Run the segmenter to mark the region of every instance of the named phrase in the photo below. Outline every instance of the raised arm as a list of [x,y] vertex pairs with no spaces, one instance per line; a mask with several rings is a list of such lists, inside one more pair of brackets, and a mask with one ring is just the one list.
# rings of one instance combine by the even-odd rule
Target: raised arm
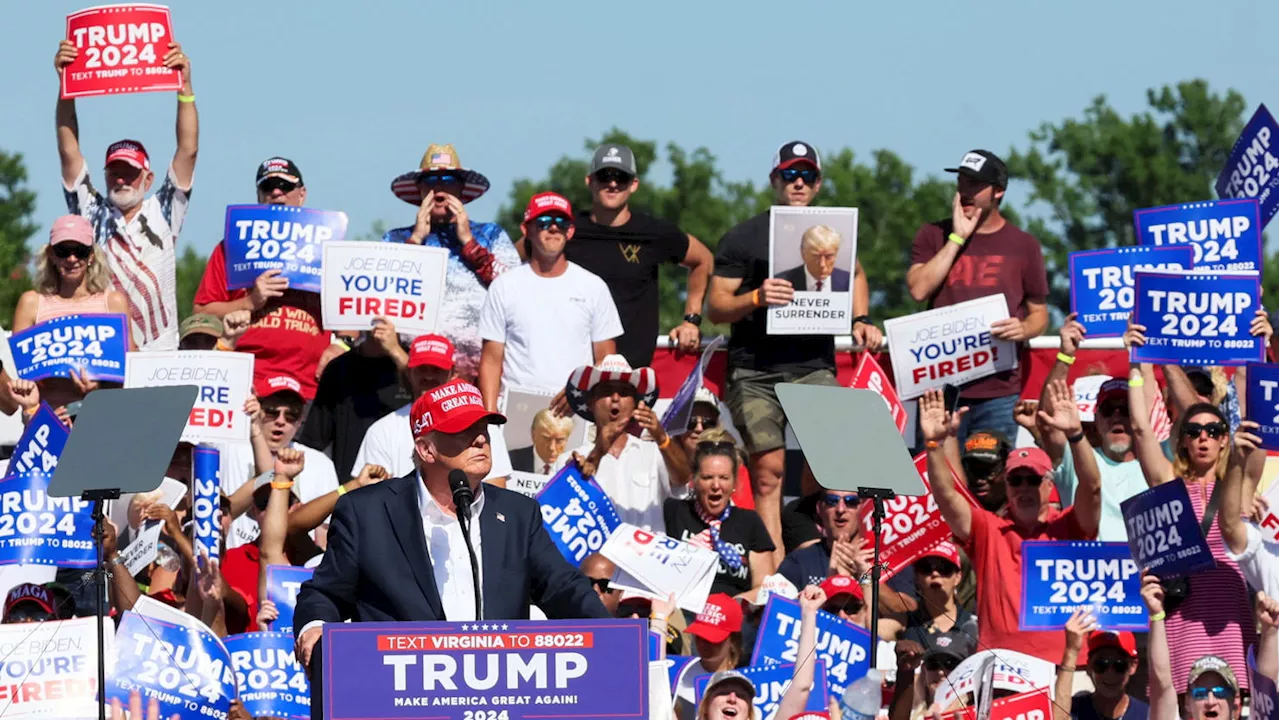
[[1277,676],[1280,649],[1277,639],[1277,625],[1280,620],[1280,604],[1263,592],[1258,592],[1256,596],[1255,611],[1255,619],[1260,629],[1258,644],[1255,653],[1257,672],[1275,683]]
[[71,187],[85,164],[78,139],[78,121],[74,99],[61,99],[61,82],[65,68],[77,58],[78,50],[73,42],[64,39],[60,43],[59,48],[55,56],[55,69],[59,78],[59,98],[56,103],[55,122],[58,151],[61,163],[61,170],[64,186]]
[[968,540],[971,528],[972,514],[968,502],[955,486],[950,465],[947,458],[947,444],[955,445],[961,419],[968,408],[962,408],[954,413],[947,411],[943,394],[941,390],[929,390],[919,400],[919,424],[926,446],[931,491],[945,520],[958,541],[963,543]]
[[[1059,332],[1060,344],[1056,360],[1047,377],[1040,396],[1039,404],[1041,408],[1049,406],[1048,394],[1054,381],[1066,381],[1077,352],[1086,334],[1084,326],[1076,320],[1077,313],[1068,314]],[[1062,460],[1066,443],[1066,437],[1061,431],[1042,426],[1037,441],[1049,456],[1053,466],[1057,466]]]
[[[1147,372],[1142,364],[1131,362],[1128,376],[1129,386],[1129,409],[1134,451],[1149,486],[1153,487],[1173,480],[1174,473],[1172,465],[1164,454],[1150,422],[1150,410],[1146,377]],[[1145,344],[1145,326],[1134,324],[1130,318],[1123,340],[1126,351],[1132,352],[1132,348]]]
[[[270,483],[271,489],[266,510],[260,521],[261,530],[258,544],[261,555],[261,565],[262,571],[260,585],[265,585],[265,568],[269,565],[285,565],[289,564],[284,548],[289,522],[289,501],[295,478],[303,471],[305,458],[301,451],[290,448],[281,448],[277,453],[274,465],[274,476]],[[265,595],[264,588],[260,588],[260,596]]]
[[1047,401],[1045,406],[1052,414],[1042,409],[1038,413],[1041,425],[1063,435],[1071,445],[1073,464],[1077,479],[1077,483],[1073,503],[1077,520],[1088,536],[1096,536],[1101,514],[1101,477],[1095,456],[1083,430],[1074,396],[1064,380],[1055,380],[1046,387],[1045,397]]
[[1065,640],[1063,656],[1056,672],[1054,697],[1060,701],[1054,703],[1053,720],[1070,720],[1070,697],[1079,653],[1090,633],[1097,629],[1097,622],[1087,609],[1077,609],[1064,627]]
[[390,473],[382,466],[367,464],[362,467],[358,476],[342,485],[343,491],[335,490],[305,503],[288,514],[288,530],[290,534],[300,532],[309,532],[322,524],[332,513],[339,498],[346,493],[364,486],[379,482],[390,477]]
[[1247,550],[1248,534],[1242,515],[1245,498],[1251,496],[1250,490],[1256,487],[1265,465],[1266,453],[1260,449],[1261,439],[1254,433],[1259,427],[1257,423],[1243,419],[1235,434],[1227,468],[1223,480],[1218,517],[1218,523],[1224,542],[1233,555],[1241,555]]
[[782,697],[776,714],[777,718],[792,718],[803,712],[806,706],[815,681],[816,618],[818,611],[827,600],[827,596],[818,586],[809,585],[802,590],[799,597],[801,610],[800,633],[797,655],[798,662],[795,668],[793,677]]
[[1171,657],[1165,625],[1164,592],[1160,578],[1149,573],[1143,575],[1141,592],[1151,618],[1148,639],[1149,702],[1151,718],[1178,718],[1178,694],[1173,682]]
[[175,183],[182,189],[187,190],[191,187],[198,150],[198,114],[196,109],[194,92],[192,86],[190,61],[178,43],[169,43],[169,50],[164,58],[165,66],[177,70],[181,73],[183,84],[177,95],[178,104],[176,122],[176,148],[172,163]]

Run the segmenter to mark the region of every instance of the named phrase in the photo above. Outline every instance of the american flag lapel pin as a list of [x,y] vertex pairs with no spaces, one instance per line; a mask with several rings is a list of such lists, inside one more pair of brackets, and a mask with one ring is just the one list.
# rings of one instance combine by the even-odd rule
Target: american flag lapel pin
[[497,520],[505,523],[505,516],[503,513],[497,512],[496,515]]

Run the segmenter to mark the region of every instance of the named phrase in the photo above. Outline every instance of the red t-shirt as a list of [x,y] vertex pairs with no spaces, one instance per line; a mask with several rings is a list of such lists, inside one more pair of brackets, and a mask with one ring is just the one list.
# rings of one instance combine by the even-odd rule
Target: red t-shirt
[[1045,522],[1026,535],[1019,533],[1012,521],[978,507],[971,506],[971,527],[969,539],[961,545],[970,558],[976,576],[979,647],[1016,650],[1057,664],[1061,662],[1065,641],[1063,632],[1019,631],[1022,574],[1021,544],[1025,540],[1092,540],[1080,526],[1073,507],[1060,511],[1050,511]]
[[[974,235],[957,256],[944,282],[929,300],[929,308],[943,307],[995,294],[1004,294],[1010,316],[1024,320],[1027,314],[1023,304],[1025,300],[1044,302],[1049,290],[1040,242],[1032,236],[1006,221],[1005,225],[994,233]],[[962,392],[962,397],[978,399],[1007,396],[1021,392],[1021,382],[1018,369],[995,374],[966,385]],[[912,245],[911,264],[927,263],[943,248],[952,229],[950,219],[936,223],[926,224],[919,229]]]
[[[254,311],[251,325],[237,342],[236,350],[253,354],[255,379],[287,374],[300,382],[305,399],[312,400],[316,391],[317,381],[315,376],[320,357],[331,342],[330,333],[322,330],[321,300],[318,293],[289,290],[283,297],[270,300],[261,310]],[[220,241],[211,253],[194,300],[195,305],[234,301],[246,296],[248,291],[243,289],[232,291],[227,290],[226,262],[224,244]]]
[[235,629],[228,627],[228,631],[233,634],[258,631],[256,620],[259,608],[258,585],[261,559],[258,546],[251,544],[247,544],[225,551],[220,566],[222,575],[233,589],[240,594],[247,604],[248,622],[244,629]]
[[749,472],[745,465],[740,465],[735,490],[731,498],[732,504],[737,507],[744,509],[754,510],[755,506]]

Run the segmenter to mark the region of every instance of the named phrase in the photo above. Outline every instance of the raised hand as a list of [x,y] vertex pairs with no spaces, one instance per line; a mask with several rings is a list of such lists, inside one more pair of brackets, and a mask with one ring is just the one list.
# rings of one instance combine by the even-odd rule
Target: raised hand
[[361,470],[356,479],[357,486],[362,487],[380,482],[390,477],[389,471],[384,467],[380,465],[366,464]]
[[962,417],[967,412],[968,408],[961,408],[954,413],[947,411],[943,391],[934,389],[926,391],[919,401],[919,424],[923,438],[927,441],[942,442],[949,436],[957,435]]
[[289,279],[280,276],[282,272],[280,269],[271,269],[262,273],[256,278],[248,296],[252,305],[255,310],[260,310],[272,299],[281,297],[289,286]]
[[33,381],[13,377],[8,380],[11,394],[16,402],[27,415],[33,413],[40,403],[40,395],[37,383]]
[[1083,325],[1076,320],[1078,314],[1073,312],[1067,315],[1059,332],[1060,342],[1060,353],[1074,357],[1087,332]]
[[59,48],[55,56],[54,62],[55,70],[60,78],[67,66],[76,60],[78,56],[78,49],[73,42],[64,39],[60,41]]
[[282,448],[276,453],[274,469],[275,475],[286,480],[292,480],[304,470],[305,458],[302,451],[292,448]]
[[1090,610],[1082,608],[1075,611],[1064,627],[1067,647],[1077,650],[1082,648],[1087,637],[1094,631],[1098,629],[1098,621]]
[[191,66],[189,57],[184,53],[180,44],[175,42],[170,42],[169,49],[163,59],[163,63],[165,66],[179,71],[184,82],[189,83],[191,79]]
[[1149,573],[1145,573],[1142,578],[1141,593],[1150,615],[1157,615],[1164,612],[1164,590],[1159,577]]
[[1146,325],[1135,324],[1131,314],[1127,322],[1127,327],[1122,339],[1123,344],[1126,350],[1130,351],[1134,348],[1143,346],[1146,342],[1145,333],[1146,329]]
[[806,614],[816,615],[817,611],[826,603],[827,599],[826,593],[818,586],[814,585],[808,585],[800,591],[798,598],[802,614]]
[[1082,428],[1078,408],[1073,394],[1067,386],[1065,380],[1055,380],[1048,385],[1047,392],[1048,408],[1052,414],[1039,410],[1036,415],[1042,423],[1071,437],[1080,433]]
[[395,352],[399,347],[399,337],[395,325],[383,317],[377,317],[373,319],[371,335],[374,340],[389,354]]
[[973,215],[969,217],[969,212],[962,202],[960,193],[956,192],[953,198],[952,219],[952,232],[966,240],[970,238],[975,231],[981,219],[981,213],[975,206],[972,211]]
[[[251,311],[240,309],[228,313],[222,318],[223,326],[223,334],[222,338],[225,344],[234,347],[240,338],[248,329],[252,320],[252,315]],[[287,286],[287,280],[281,280]]]
[[1014,418],[1016,423],[1029,431],[1033,431],[1036,426],[1036,419],[1038,407],[1038,400],[1020,400],[1014,409]]

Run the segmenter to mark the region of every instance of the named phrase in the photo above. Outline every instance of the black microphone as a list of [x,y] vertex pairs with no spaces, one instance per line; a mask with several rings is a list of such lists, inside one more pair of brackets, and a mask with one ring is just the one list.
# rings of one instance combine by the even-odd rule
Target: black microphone
[[448,479],[463,537],[464,543],[468,552],[472,572],[473,586],[475,601],[475,620],[483,619],[483,604],[480,581],[480,571],[477,558],[470,535],[471,506],[475,498],[466,473],[458,468],[449,472]]
[[458,516],[470,519],[470,507],[474,500],[474,494],[465,471],[454,469],[448,474],[448,480]]

